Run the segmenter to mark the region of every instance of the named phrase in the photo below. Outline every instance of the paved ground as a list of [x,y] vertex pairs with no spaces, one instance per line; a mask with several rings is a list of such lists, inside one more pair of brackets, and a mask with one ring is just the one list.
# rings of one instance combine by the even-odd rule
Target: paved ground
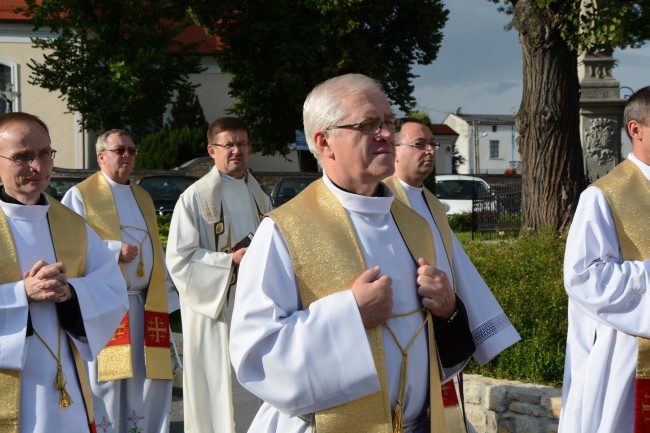
[[183,417],[182,394],[182,388],[173,388],[173,394],[172,401],[171,416],[170,433],[183,433]]
[[[171,415],[170,433],[183,433],[184,424],[183,421],[183,413],[182,388],[174,386],[173,391]],[[237,430],[237,433],[246,433],[247,430],[259,407],[258,405],[252,403],[241,407],[236,411],[235,422]],[[234,391],[236,399],[243,388],[236,387]]]
[[[235,419],[236,433],[246,433],[248,428],[259,408],[260,402],[246,391],[237,382],[233,387],[233,393],[235,400],[239,402],[243,401],[247,402],[237,404],[235,412]],[[178,367],[177,359],[173,357],[174,373],[175,378],[174,383],[172,402],[171,415],[170,433],[184,433],[183,410],[183,405],[182,372]],[[183,350],[182,334],[178,333],[173,333],[174,340],[181,362]],[[248,399],[245,395],[248,395]]]

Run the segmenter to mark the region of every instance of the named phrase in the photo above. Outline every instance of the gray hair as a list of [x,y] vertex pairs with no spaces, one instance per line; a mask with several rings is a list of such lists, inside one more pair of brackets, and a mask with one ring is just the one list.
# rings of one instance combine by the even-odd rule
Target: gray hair
[[341,107],[341,101],[344,96],[372,91],[384,92],[381,86],[376,80],[361,74],[345,74],[327,80],[316,86],[308,95],[303,106],[303,121],[306,138],[309,148],[320,164],[320,156],[315,146],[313,137],[316,131],[324,131],[327,127],[335,125],[348,115]]
[[648,122],[650,119],[650,85],[642,88],[628,98],[624,111],[624,123],[626,132],[631,141],[632,138],[627,128],[628,123],[634,120],[644,125],[650,126]]
[[126,131],[121,129],[112,129],[106,131],[97,137],[96,145],[95,146],[97,156],[103,151],[104,151],[108,148],[108,144],[107,140],[110,135],[115,133],[121,136],[126,136],[132,138],[130,134]]

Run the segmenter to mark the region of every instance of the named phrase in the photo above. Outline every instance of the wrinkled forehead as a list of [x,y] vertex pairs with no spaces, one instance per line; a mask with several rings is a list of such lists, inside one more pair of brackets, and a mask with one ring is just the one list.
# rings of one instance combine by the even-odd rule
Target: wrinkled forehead
[[343,94],[341,97],[341,112],[345,118],[354,117],[359,119],[366,118],[379,118],[384,119],[393,117],[391,106],[385,94],[379,90],[371,89],[358,92]]

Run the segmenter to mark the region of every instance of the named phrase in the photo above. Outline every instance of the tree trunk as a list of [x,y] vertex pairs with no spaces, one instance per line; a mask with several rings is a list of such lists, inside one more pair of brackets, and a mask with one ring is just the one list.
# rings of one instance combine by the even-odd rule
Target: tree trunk
[[516,116],[516,122],[519,133],[518,144],[523,163],[522,176],[522,231],[549,227],[561,233],[568,229],[580,194],[585,187],[585,180],[579,129],[579,88],[576,53],[568,48],[548,11],[538,8],[536,0],[519,0],[515,6],[513,24],[518,31],[523,53],[523,92],[521,106]]

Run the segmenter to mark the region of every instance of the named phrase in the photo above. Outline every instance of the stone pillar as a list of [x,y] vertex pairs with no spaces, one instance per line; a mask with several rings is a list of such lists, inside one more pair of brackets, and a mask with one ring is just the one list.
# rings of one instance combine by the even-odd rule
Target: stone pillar
[[613,50],[610,48],[596,53],[581,54],[578,59],[578,72],[581,89],[580,102],[580,116],[581,138],[585,171],[588,181],[592,182],[605,175],[621,161],[621,129],[623,125],[623,108],[626,102],[620,98],[620,84],[611,74],[616,60],[612,57]]

